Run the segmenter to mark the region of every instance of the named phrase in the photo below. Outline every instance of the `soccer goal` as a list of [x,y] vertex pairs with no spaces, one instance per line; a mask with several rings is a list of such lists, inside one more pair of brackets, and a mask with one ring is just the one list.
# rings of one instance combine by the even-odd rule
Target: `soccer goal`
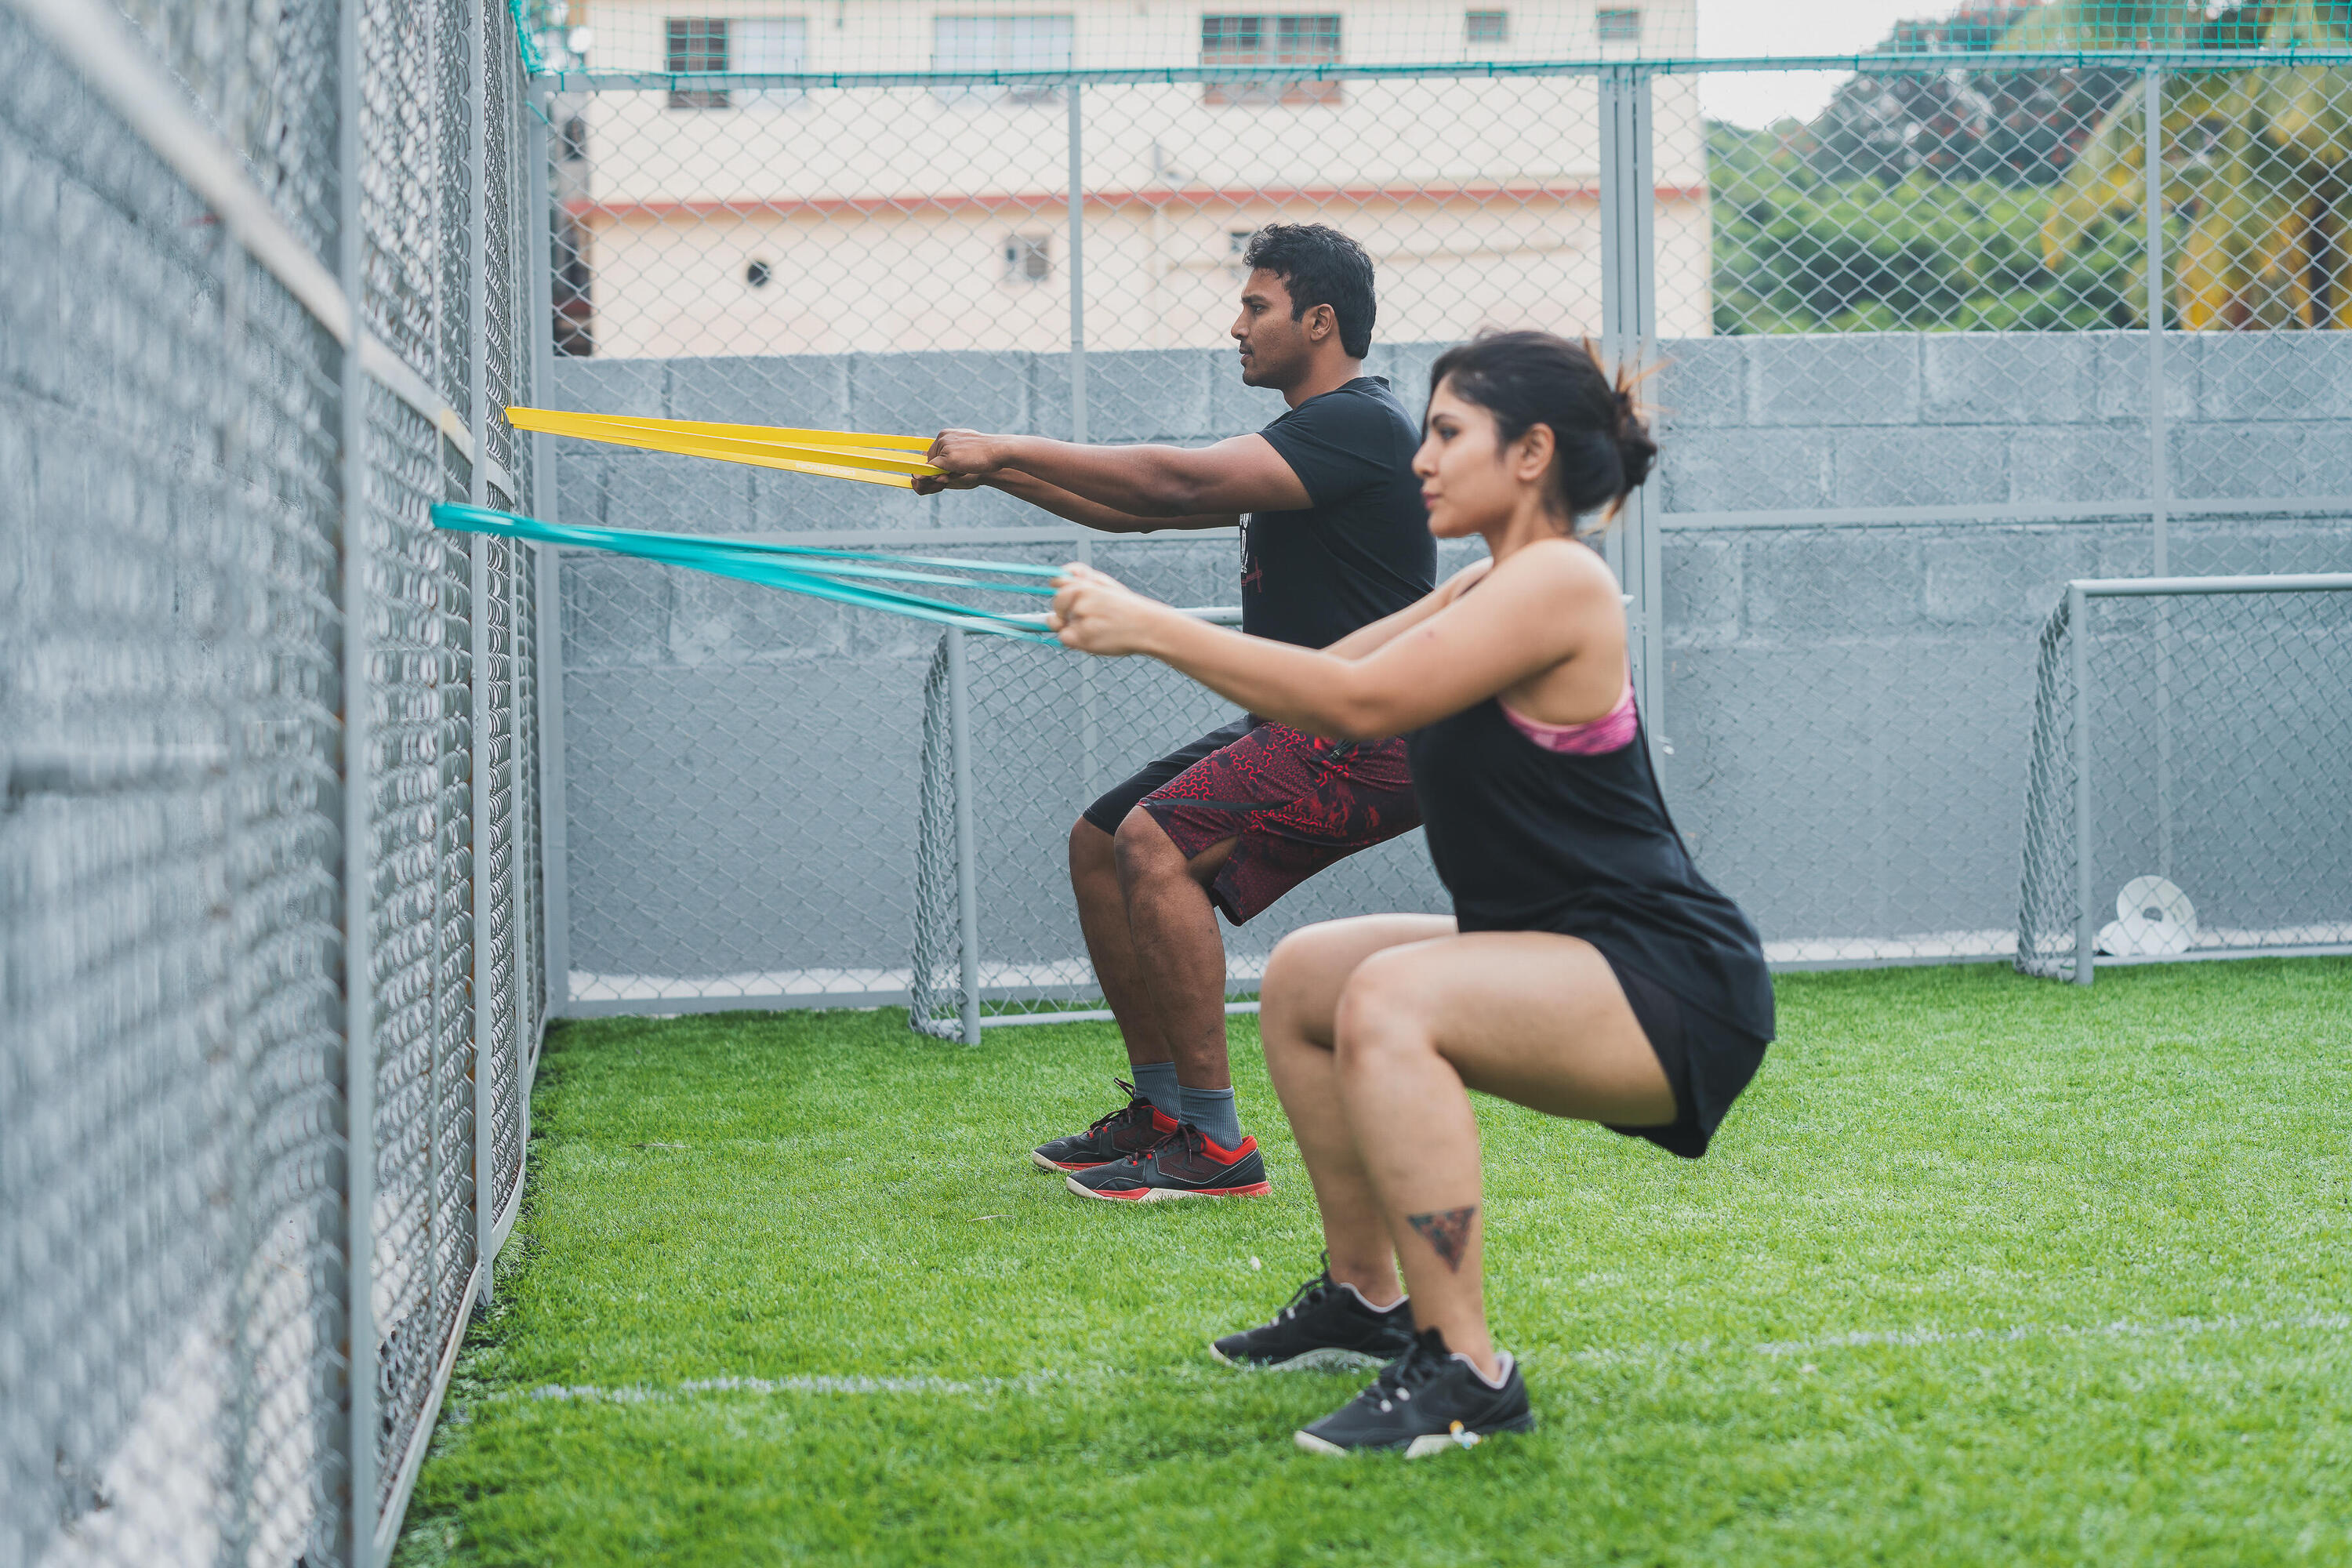
[[2089,984],[2098,965],[2197,958],[2352,952],[2352,574],[2297,575],[2074,581],[2042,631],[2028,793],[2017,966],[2023,973]]
[[[942,635],[926,679],[910,1022],[921,1032],[977,1045],[984,1026],[1107,1018],[1074,910],[1066,862],[1068,833],[1082,808],[1151,760],[1239,716],[1230,704],[1148,658],[1098,659],[1053,647],[952,630]],[[1226,927],[1229,1012],[1250,1010],[1265,960],[1278,937],[1308,921],[1377,910],[1444,910],[1450,908],[1417,830],[1352,857],[1308,881],[1244,928]],[[1192,611],[1219,624],[1239,624],[1237,609]]]

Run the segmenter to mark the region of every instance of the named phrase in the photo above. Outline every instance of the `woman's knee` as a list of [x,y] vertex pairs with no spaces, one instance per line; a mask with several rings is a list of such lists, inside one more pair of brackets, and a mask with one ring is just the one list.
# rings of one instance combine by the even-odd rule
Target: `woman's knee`
[[1399,1051],[1423,1052],[1434,1049],[1434,1021],[1429,1016],[1429,986],[1413,952],[1392,949],[1371,953],[1355,967],[1340,989],[1334,1010],[1334,1046],[1343,1061],[1360,1061]]

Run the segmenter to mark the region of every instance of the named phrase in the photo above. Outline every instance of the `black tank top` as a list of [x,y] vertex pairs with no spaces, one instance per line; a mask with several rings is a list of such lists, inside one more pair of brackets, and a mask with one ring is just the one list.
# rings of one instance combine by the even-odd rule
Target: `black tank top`
[[1685,1005],[1765,1042],[1774,1036],[1774,1006],[1759,938],[1744,913],[1700,876],[1668,815],[1641,734],[1617,751],[1589,756],[1545,750],[1513,727],[1492,698],[1408,735],[1411,767],[1433,861],[1453,899],[1461,931],[1545,931],[1580,937],[1617,964],[1643,973]]

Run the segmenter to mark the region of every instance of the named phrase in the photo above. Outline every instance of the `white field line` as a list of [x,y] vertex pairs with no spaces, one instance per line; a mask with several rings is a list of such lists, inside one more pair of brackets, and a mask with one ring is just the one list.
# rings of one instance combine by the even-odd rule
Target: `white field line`
[[[1706,1341],[1585,1349],[1568,1352],[1568,1359],[1589,1365],[1667,1363],[1710,1357],[1782,1360],[1854,1349],[2018,1343],[2035,1340],[2071,1341],[2178,1339],[2207,1334],[2352,1331],[2352,1313],[2318,1313],[2282,1318],[2242,1316],[2168,1319],[2149,1322],[2120,1321],[2094,1325],[2037,1323],[1951,1331],[1926,1329],[1857,1331],[1802,1340],[1733,1344]],[[711,1393],[756,1395],[925,1395],[972,1398],[1004,1392],[1031,1393],[1049,1384],[1109,1381],[1130,1375],[1169,1376],[1167,1367],[1144,1373],[1105,1367],[1076,1373],[1045,1371],[1008,1378],[951,1379],[931,1376],[800,1375],[777,1378],[726,1377],[689,1380],[666,1389],[639,1384],[616,1386],[555,1384],[490,1394],[489,1402],[546,1401],[628,1405],[666,1403]]]

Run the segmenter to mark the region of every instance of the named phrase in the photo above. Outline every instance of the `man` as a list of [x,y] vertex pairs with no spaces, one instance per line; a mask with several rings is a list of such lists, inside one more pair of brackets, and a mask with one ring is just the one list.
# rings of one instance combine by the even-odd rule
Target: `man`
[[[1070,873],[1088,954],[1125,1040],[1134,1080],[1127,1105],[1033,1152],[1037,1164],[1072,1173],[1072,1190],[1108,1199],[1260,1195],[1270,1190],[1255,1139],[1242,1133],[1229,1074],[1224,1018],[1225,961],[1213,908],[1242,925],[1316,871],[1419,824],[1402,740],[1347,745],[1246,716],[1151,763],[1087,808],[1069,836]],[[1381,378],[1362,375],[1375,317],[1372,262],[1357,242],[1323,225],[1275,225],[1252,237],[1240,314],[1234,326],[1244,384],[1280,390],[1289,409],[1261,431],[1200,448],[1083,446],[1035,437],[943,431],[929,453],[948,477],[918,485],[926,491],[989,485],[1067,520],[1115,533],[1240,526],[1244,633],[1318,648],[1414,602],[1434,586],[1434,551],[1412,467],[1419,426]]]

